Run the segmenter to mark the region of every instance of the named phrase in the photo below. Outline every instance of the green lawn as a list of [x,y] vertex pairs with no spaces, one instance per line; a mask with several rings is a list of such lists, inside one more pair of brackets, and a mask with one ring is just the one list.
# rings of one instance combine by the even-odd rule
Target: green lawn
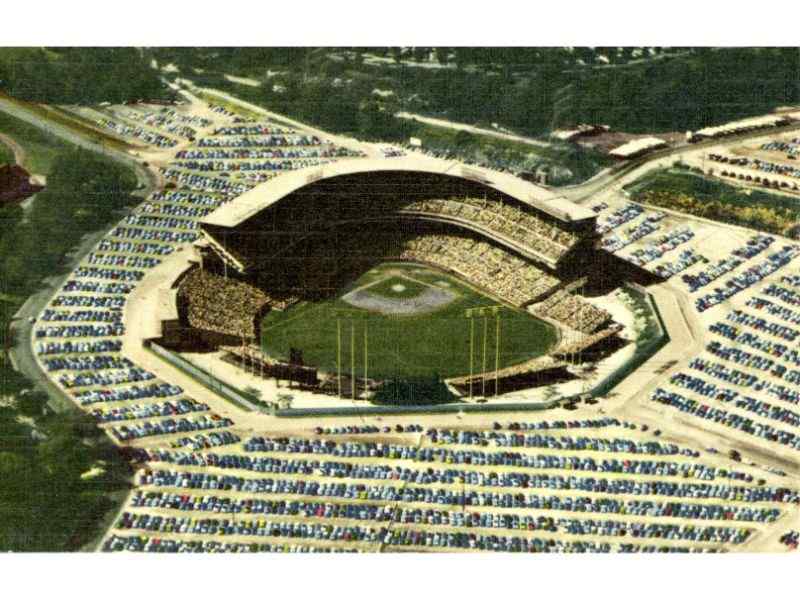
[[800,219],[800,202],[791,196],[737,186],[682,169],[669,169],[651,173],[626,186],[632,200],[655,206],[659,206],[718,221],[747,227],[770,233],[791,235]]
[[13,153],[10,148],[0,141],[0,165],[5,164],[14,164],[15,162]]
[[[62,151],[69,150],[71,146],[55,136],[46,133],[40,129],[0,111],[0,132],[7,134],[23,147],[26,153],[26,163],[24,167],[31,173],[47,175],[56,156]],[[0,144],[0,163],[3,162],[2,155],[5,145]]]
[[[496,304],[494,300],[476,292],[455,278],[432,269],[421,272],[419,266],[392,264],[380,268],[404,269],[415,279],[440,285],[444,282],[457,296],[455,300],[438,310],[415,316],[390,316],[355,308],[339,298],[317,303],[302,303],[283,313],[275,311],[267,314],[262,324],[262,340],[266,353],[287,359],[290,347],[302,349],[306,363],[328,371],[335,371],[337,356],[337,311],[340,311],[343,371],[349,372],[351,367],[351,338],[355,341],[356,372],[361,375],[364,369],[364,336],[367,329],[368,373],[371,378],[440,376],[444,378],[469,374],[470,323],[465,314],[465,309]],[[554,327],[522,311],[508,308],[501,312],[500,368],[545,354],[558,338]],[[480,371],[483,359],[484,321],[479,317],[475,322],[475,372]],[[487,368],[494,369],[496,323],[494,317],[489,317],[486,338]],[[342,292],[362,286],[380,278],[372,270]],[[380,292],[401,280],[406,284],[410,282],[404,278],[392,278],[375,286]],[[419,285],[420,292],[426,286]]]

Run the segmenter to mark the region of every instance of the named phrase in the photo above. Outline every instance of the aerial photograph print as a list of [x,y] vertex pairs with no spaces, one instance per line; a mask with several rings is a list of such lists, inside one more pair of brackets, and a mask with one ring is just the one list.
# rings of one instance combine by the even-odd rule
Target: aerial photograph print
[[[269,554],[393,553],[393,579],[435,553],[469,564],[465,554],[766,554],[798,559],[800,542],[800,47],[760,44],[591,45],[483,44],[416,45],[277,44],[266,33],[260,44],[103,44],[1,45],[0,65],[0,553],[86,553],[120,562],[151,554],[248,553],[269,571]],[[320,557],[297,558],[305,573]]]

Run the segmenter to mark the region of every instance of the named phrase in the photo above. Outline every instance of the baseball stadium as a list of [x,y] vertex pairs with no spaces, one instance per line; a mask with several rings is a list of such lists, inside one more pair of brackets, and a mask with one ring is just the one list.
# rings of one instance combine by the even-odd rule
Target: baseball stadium
[[[107,440],[131,474],[110,508],[93,512],[102,530],[85,547],[105,552],[452,552],[601,553],[790,552],[800,529],[800,425],[799,404],[800,245],[786,235],[676,211],[656,185],[665,179],[747,185],[771,177],[789,195],[798,175],[786,153],[796,151],[800,115],[758,125],[733,123],[696,141],[675,141],[641,156],[626,158],[579,186],[549,187],[501,168],[438,155],[423,146],[390,146],[336,135],[187,79],[173,83],[175,101],[55,106],[63,125],[75,123],[105,141],[87,148],[133,164],[143,179],[142,198],[113,213],[116,222],[86,238],[45,290],[12,321],[18,341],[8,352]],[[108,462],[76,463],[74,490],[92,490],[107,474]],[[1,97],[0,106],[41,128],[44,116]],[[47,515],[51,523],[66,522],[73,505]],[[47,446],[55,461],[64,446]],[[742,162],[748,152],[762,162]]]
[[[235,349],[231,354],[296,367],[303,382],[310,368],[319,371],[319,390],[366,400],[387,379],[442,378],[474,396],[473,385],[480,383],[482,397],[488,378],[492,393],[571,378],[563,346],[570,339],[573,353],[605,343],[620,330],[609,313],[583,300],[580,291],[606,288],[618,273],[605,269],[586,275],[584,264],[605,264],[596,258],[596,214],[540,187],[499,174],[492,180],[475,170],[432,159],[398,158],[392,160],[353,158],[328,166],[301,169],[251,189],[201,221],[197,264],[184,273],[176,289],[180,321],[167,346]],[[242,303],[220,302],[219,298],[243,298]]]

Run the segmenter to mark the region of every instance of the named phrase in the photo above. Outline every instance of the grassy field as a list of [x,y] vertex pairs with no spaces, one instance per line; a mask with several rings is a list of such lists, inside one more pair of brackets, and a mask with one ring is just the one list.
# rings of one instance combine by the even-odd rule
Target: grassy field
[[[339,298],[317,303],[302,303],[283,313],[275,311],[267,314],[262,324],[262,341],[265,352],[286,359],[291,347],[302,349],[306,363],[335,372],[337,355],[337,313],[341,318],[343,371],[349,372],[351,363],[351,336],[355,343],[355,360],[357,373],[362,375],[364,367],[364,336],[367,329],[368,371],[370,378],[441,376],[447,377],[469,374],[470,323],[465,314],[465,309],[496,304],[494,300],[473,290],[455,278],[435,270],[416,266],[390,264],[374,269],[346,288],[343,293],[381,280],[368,290],[384,297],[408,298],[408,290],[412,288],[422,291],[428,285],[445,286],[457,295],[453,301],[437,310],[414,316],[391,316],[356,308]],[[501,312],[500,367],[509,366],[546,353],[558,338],[554,327],[522,311],[508,308]],[[475,372],[482,367],[484,336],[484,323],[481,317],[475,320]],[[495,318],[489,317],[486,340],[487,368],[494,369],[495,345]],[[406,280],[393,277],[385,271],[402,269],[420,284],[418,288]],[[401,280],[407,289],[396,293],[390,288]]]
[[651,173],[625,187],[633,200],[655,206],[659,206],[718,221],[747,227],[771,233],[790,235],[800,218],[800,202],[790,196],[739,187],[681,169],[670,169]]
[[14,164],[15,162],[14,155],[10,148],[4,144],[5,143],[0,142],[0,165],[5,164]]
[[[61,152],[69,149],[70,145],[32,125],[1,112],[0,113],[0,132],[7,134],[23,147],[26,153],[26,163],[24,167],[31,173],[47,175],[56,156]],[[1,157],[0,162],[4,162]],[[4,144],[0,147],[5,148]]]

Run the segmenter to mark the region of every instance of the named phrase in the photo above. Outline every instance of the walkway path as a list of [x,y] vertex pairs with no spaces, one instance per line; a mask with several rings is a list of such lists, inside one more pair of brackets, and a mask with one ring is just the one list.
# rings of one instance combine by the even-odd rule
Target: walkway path
[[24,167],[26,162],[26,154],[24,148],[20,145],[12,138],[6,134],[0,133],[0,143],[2,143],[9,147],[14,156],[14,160],[16,164]]

